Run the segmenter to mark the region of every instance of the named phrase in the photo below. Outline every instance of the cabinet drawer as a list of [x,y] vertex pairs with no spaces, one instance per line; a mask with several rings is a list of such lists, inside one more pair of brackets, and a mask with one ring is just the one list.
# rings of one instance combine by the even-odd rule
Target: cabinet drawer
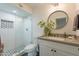
[[70,53],[66,51],[66,52],[56,48],[57,49],[53,48],[55,49],[54,54],[54,56],[74,56],[74,54]]

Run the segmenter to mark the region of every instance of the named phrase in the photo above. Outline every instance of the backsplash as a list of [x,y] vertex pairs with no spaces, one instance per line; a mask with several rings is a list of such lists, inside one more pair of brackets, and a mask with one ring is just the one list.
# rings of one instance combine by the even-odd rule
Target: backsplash
[[76,38],[77,36],[76,35],[64,33],[64,34],[52,33],[54,34],[52,34],[49,36],[56,37],[64,37],[62,38],[72,37]]

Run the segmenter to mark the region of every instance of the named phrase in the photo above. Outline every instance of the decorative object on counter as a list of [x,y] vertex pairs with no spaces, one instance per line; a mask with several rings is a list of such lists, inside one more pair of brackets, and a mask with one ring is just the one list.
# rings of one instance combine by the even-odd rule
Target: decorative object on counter
[[67,38],[67,35],[65,31],[64,34],[64,38]]
[[50,21],[46,20],[47,21],[41,20],[38,24],[40,27],[44,29],[44,35],[46,36],[50,36],[51,35],[51,31],[54,30],[54,24],[55,24],[51,19]]
[[77,14],[74,19],[73,30],[74,31],[79,30],[79,14]]
[[55,29],[60,29],[64,27],[67,23],[68,22],[68,18],[69,18],[67,13],[64,11],[59,10],[55,11],[49,15],[48,20],[49,21],[53,20],[51,21],[55,22]]
[[78,15],[76,15],[74,19],[73,30],[74,31],[78,30],[77,29],[78,23]]
[[73,39],[73,37],[71,36],[68,37],[69,39]]
[[78,40],[79,38],[79,30],[76,30],[76,34]]
[[79,36],[79,30],[76,30],[76,36]]
[[53,33],[52,35],[52,32],[50,36],[53,37],[59,37],[64,38],[68,38],[72,37],[76,39],[77,36],[72,34],[69,34],[65,32],[66,33],[61,34],[57,33]]

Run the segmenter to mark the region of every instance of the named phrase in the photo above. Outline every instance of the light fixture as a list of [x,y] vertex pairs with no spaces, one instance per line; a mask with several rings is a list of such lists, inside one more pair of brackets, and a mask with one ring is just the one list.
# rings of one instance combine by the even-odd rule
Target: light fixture
[[58,6],[60,4],[58,3],[54,3],[54,6]]
[[19,7],[23,7],[23,6],[20,2],[18,5]]

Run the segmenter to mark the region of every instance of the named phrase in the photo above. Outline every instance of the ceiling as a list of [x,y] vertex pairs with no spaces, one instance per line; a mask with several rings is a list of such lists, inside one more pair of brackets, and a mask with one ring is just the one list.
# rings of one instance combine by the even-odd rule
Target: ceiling
[[[45,7],[45,6],[52,5],[52,6],[55,6],[58,5],[58,3],[19,3],[19,4],[18,3],[0,3],[0,11],[4,11],[4,12],[7,12],[19,16],[19,17],[23,17],[24,18],[32,14],[26,11],[26,10],[21,9],[24,8],[24,6],[29,6],[32,9],[33,7],[41,7],[41,6],[44,6]],[[16,11],[16,13],[13,12],[13,11]],[[19,5],[17,6],[17,5]],[[23,6],[23,5],[25,5]],[[19,7],[18,7],[19,6]]]
[[20,17],[23,17],[24,18],[30,15],[31,14],[26,11],[22,10],[22,9],[17,7],[16,4],[12,3],[0,3],[0,10],[6,12],[16,15]]
[[50,5],[55,6],[56,6],[60,3],[26,3],[26,5],[29,5],[31,7],[42,6]]

